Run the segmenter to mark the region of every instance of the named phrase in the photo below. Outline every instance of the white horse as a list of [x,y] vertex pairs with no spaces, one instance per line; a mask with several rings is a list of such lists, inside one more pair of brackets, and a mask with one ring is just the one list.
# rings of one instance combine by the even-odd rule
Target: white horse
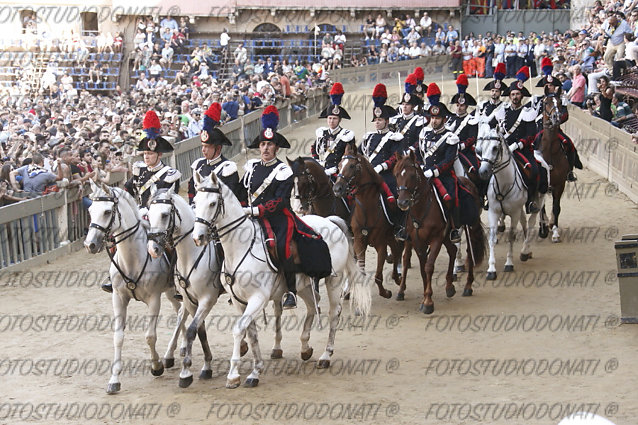
[[[204,352],[204,365],[199,375],[200,379],[212,379],[211,365],[212,357],[205,327],[205,319],[219,298],[221,286],[220,277],[221,264],[213,244],[197,247],[190,236],[195,222],[194,212],[182,197],[165,189],[160,189],[150,200],[148,215],[151,228],[149,234],[148,251],[152,258],[159,258],[167,247],[175,251],[177,258],[175,269],[178,281],[178,289],[182,296],[186,314],[190,314],[193,319],[186,332],[186,344],[182,368],[180,375],[179,386],[186,389],[193,381],[193,375],[190,369],[192,365],[192,347],[196,334],[199,338]],[[243,353],[248,349],[244,341]]]
[[[110,277],[113,287],[112,301],[114,313],[114,345],[115,351],[111,377],[107,387],[107,393],[112,394],[117,393],[121,387],[119,378],[122,368],[121,355],[128,305],[131,299],[144,302],[149,308],[149,326],[146,333],[146,340],[151,350],[151,372],[155,377],[163,374],[164,366],[171,367],[174,363],[174,353],[180,332],[184,331],[183,320],[183,312],[178,301],[174,299],[175,290],[168,262],[163,259],[152,259],[147,251],[147,231],[140,217],[138,208],[132,196],[122,189],[109,187],[103,184],[100,188],[91,180],[92,193],[91,198],[93,202],[89,210],[91,221],[84,245],[89,253],[94,254],[102,250],[106,242],[107,252],[111,260]],[[156,327],[160,311],[161,295],[164,292],[178,314],[178,321],[162,365],[155,347],[157,339]],[[116,253],[111,252],[117,247]]]
[[[225,253],[222,283],[233,298],[233,303],[242,315],[233,326],[234,345],[226,387],[235,388],[239,386],[240,344],[242,338],[247,333],[249,345],[254,356],[253,369],[243,385],[250,387],[257,386],[263,366],[254,320],[270,300],[274,300],[276,321],[276,336],[271,358],[281,358],[281,299],[286,289],[282,273],[277,273],[269,264],[269,257],[264,236],[257,221],[245,215],[239,202],[227,186],[212,174],[204,180],[195,172],[195,182],[198,192],[194,199],[197,217],[192,236],[198,246],[209,242],[211,229],[216,226],[219,238]],[[337,217],[325,218],[309,215],[304,217],[304,221],[319,233],[330,248],[333,274],[325,279],[330,305],[330,328],[327,346],[318,363],[317,368],[328,368],[334,349],[334,340],[342,307],[343,295],[350,290],[352,306],[364,315],[370,311],[371,295],[365,274],[358,268],[354,258],[352,245],[345,222]],[[301,356],[305,361],[311,357],[313,350],[308,343],[316,306],[316,295],[310,278],[303,274],[297,274],[297,292],[308,308],[301,338],[302,347]],[[344,276],[348,278],[348,286],[340,285]]]
[[[479,125],[479,133],[477,151],[481,164],[479,171],[481,178],[489,181],[487,197],[489,202],[488,219],[490,230],[489,244],[490,248],[490,255],[486,280],[496,280],[496,273],[494,247],[497,239],[497,230],[499,219],[505,216],[510,216],[509,245],[504,271],[509,272],[514,271],[513,258],[513,245],[515,238],[515,234],[519,221],[523,229],[524,241],[520,256],[522,262],[532,257],[531,246],[531,233],[527,230],[533,228],[538,213],[531,214],[527,221],[524,209],[527,198],[527,190],[522,177],[508,146],[502,135],[497,129],[492,129],[484,119]],[[541,207],[545,197],[539,196]]]

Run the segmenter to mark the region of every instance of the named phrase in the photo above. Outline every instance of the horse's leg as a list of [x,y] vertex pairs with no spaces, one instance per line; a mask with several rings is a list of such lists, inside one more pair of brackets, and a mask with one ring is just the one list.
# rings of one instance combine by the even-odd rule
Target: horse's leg
[[146,334],[146,341],[149,346],[151,354],[151,372],[153,376],[161,376],[164,371],[164,366],[159,360],[159,356],[156,350],[157,332],[157,324],[161,303],[161,293],[151,297],[148,303],[150,320],[149,321],[149,325]]
[[401,275],[400,283],[398,292],[396,296],[396,300],[401,301],[405,299],[404,293],[406,288],[407,272],[408,264],[412,249],[412,242],[406,240],[404,247],[402,259],[403,272]]
[[457,257],[457,251],[461,251],[457,247],[461,244],[455,244],[450,241],[447,232],[443,239],[443,243],[445,246],[448,253],[448,267],[446,275],[446,284],[445,289],[447,297],[452,297],[455,295],[456,291],[453,281],[455,276],[454,272],[455,268],[455,260]]
[[499,215],[494,211],[491,208],[488,212],[489,236],[489,250],[490,250],[486,280],[495,280],[497,276],[495,264],[495,247],[497,240],[497,228],[499,219]]
[[555,187],[552,192],[552,242],[557,243],[561,242],[560,235],[560,231],[558,221],[561,210],[561,206],[560,204],[563,191],[564,191],[565,183],[563,183]]
[[[193,320],[189,326],[186,333],[187,339],[187,343],[186,352],[183,361],[183,367],[180,375],[179,386],[183,388],[189,387],[193,380],[192,373],[190,369],[192,365],[192,348],[195,337],[198,335],[204,352],[204,365],[199,378],[208,379],[212,378],[212,372],[211,368],[212,354],[209,347],[204,322],[205,319],[215,303],[208,299],[204,299],[199,301],[197,308],[193,316]],[[195,305],[190,307],[195,310]],[[190,302],[184,299],[184,303]]]
[[[375,274],[375,283],[377,284],[380,296],[384,298],[391,298],[391,291],[385,289],[383,285],[383,269],[387,254],[387,249],[385,244],[381,245],[376,245],[375,248],[377,252],[377,266]],[[393,278],[395,277],[397,272],[396,267],[396,261],[393,265]]]
[[309,344],[311,330],[312,324],[316,315],[314,301],[312,293],[314,289],[313,284],[308,276],[301,274],[297,274],[298,284],[298,296],[301,297],[306,305],[306,314],[300,339],[301,343],[301,352],[300,354],[303,361],[310,359],[313,353],[313,349]]
[[226,388],[237,388],[240,383],[240,375],[239,370],[241,359],[241,344],[242,340],[246,334],[247,329],[252,325],[254,331],[252,335],[248,334],[249,345],[252,349],[255,360],[255,368],[251,374],[251,381],[246,380],[246,385],[253,386],[257,385],[259,379],[253,376],[259,364],[263,365],[257,341],[256,329],[253,323],[257,315],[264,307],[268,299],[259,295],[250,298],[243,312],[242,316],[237,319],[233,327],[233,335],[234,343],[232,356],[230,360],[230,366],[227,378]]
[[523,212],[521,212],[521,226],[522,224],[524,238],[523,247],[520,254],[520,261],[526,261],[532,257],[532,252],[533,230],[539,213],[532,214],[527,218]]
[[259,382],[260,374],[263,370],[264,364],[259,347],[257,329],[253,319],[247,328],[248,343],[253,354],[253,370],[247,378],[244,384],[245,387],[256,387]]
[[[317,364],[317,368],[328,368],[330,365],[330,360],[334,350],[334,344],[338,325],[342,309],[341,286],[335,284],[335,279],[339,279],[343,280],[344,276],[341,274],[337,277],[328,276],[325,280],[325,285],[327,290],[329,305],[329,330],[328,341],[324,352],[319,359]],[[354,276],[349,276],[349,280],[354,280]],[[350,284],[354,285],[354,281]]]
[[[282,335],[282,331],[281,322],[283,309],[280,302],[273,302],[274,316],[274,323],[275,333],[274,344],[270,355],[271,359],[281,359],[283,356],[283,351],[281,347]],[[281,297],[275,297],[275,300],[279,299]]]
[[169,290],[165,294],[166,298],[172,305],[177,314],[177,321],[175,329],[170,339],[166,353],[163,359],[164,368],[170,368],[174,366],[174,354],[180,334],[185,335],[185,329],[184,324],[186,317],[188,314],[182,303],[181,303],[173,297],[173,292]]
[[[508,234],[508,246],[504,268],[504,272],[514,272],[513,255],[513,246],[516,238],[516,234],[518,227],[518,223],[526,219],[525,215],[521,208],[520,212],[515,212],[510,215],[510,226]],[[524,237],[526,239],[526,232],[524,231]]]
[[114,358],[112,366],[112,374],[107,387],[107,394],[114,394],[120,391],[121,385],[119,380],[119,376],[122,370],[121,354],[124,337],[124,333],[127,315],[127,309],[130,298],[126,297],[123,299],[115,290],[112,295],[112,300],[114,315]]
[[[456,274],[461,273],[466,271],[465,264],[463,260],[462,252],[461,247],[461,242],[455,244],[456,248],[456,252],[454,266],[454,278],[456,278]],[[450,252],[448,249],[448,253]]]
[[[466,258],[467,274],[466,283],[463,292],[463,296],[469,296],[473,295],[472,285],[474,281],[474,268],[475,266],[472,252],[473,248],[470,244],[472,236],[472,227],[468,226],[466,228],[467,232],[466,235],[468,241],[466,251]],[[481,226],[480,220],[473,226]]]
[[424,297],[419,310],[426,314],[432,314],[434,310],[434,304],[432,298],[432,278],[434,270],[434,264],[442,246],[442,238],[446,237],[445,233],[443,236],[430,242],[430,252],[427,259],[424,270],[425,276],[424,285],[425,283]]
[[355,234],[354,239],[354,254],[358,264],[361,270],[365,272],[365,258],[367,245],[365,243],[362,236]]

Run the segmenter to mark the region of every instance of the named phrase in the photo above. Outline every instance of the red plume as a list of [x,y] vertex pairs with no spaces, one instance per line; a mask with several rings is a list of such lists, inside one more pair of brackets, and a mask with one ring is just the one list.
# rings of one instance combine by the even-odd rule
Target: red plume
[[546,66],[553,66],[553,64],[550,58],[548,57],[544,57],[541,62],[541,68],[545,67]]
[[426,95],[429,97],[432,96],[439,95],[442,93],[441,92],[437,84],[435,83],[430,83],[430,85],[428,87]]
[[335,82],[337,83],[334,83],[329,94],[331,95],[335,95],[344,94],[344,89],[341,83],[339,82]]
[[405,82],[407,84],[414,86],[417,84],[417,78],[415,74],[413,73],[414,74],[409,74],[406,79]]
[[417,81],[423,81],[424,79],[424,72],[422,68],[420,67],[416,67],[414,71],[414,75],[416,76]]
[[457,79],[456,82],[457,85],[468,86],[469,84],[467,76],[464,74],[460,74]]
[[143,121],[143,129],[153,128],[154,129],[160,129],[161,127],[160,121],[157,115],[154,111],[150,110],[146,112],[146,114]]
[[220,104],[217,102],[213,102],[209,107],[205,114],[207,116],[213,120],[218,123],[221,121],[221,112],[222,108]]
[[378,83],[374,88],[372,95],[372,97],[387,98],[388,97],[386,87],[384,84]]

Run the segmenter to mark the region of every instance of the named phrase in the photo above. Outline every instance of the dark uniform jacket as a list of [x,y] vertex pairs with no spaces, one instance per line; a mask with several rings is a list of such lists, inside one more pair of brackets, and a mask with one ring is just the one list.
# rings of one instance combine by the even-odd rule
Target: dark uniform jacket
[[[227,159],[222,154],[220,156],[212,160],[206,160],[205,158],[201,158],[194,161],[191,166],[193,173],[197,172],[203,177],[207,177],[214,172],[216,176],[228,186],[235,195],[239,197],[239,176],[236,163]],[[189,203],[192,203],[196,192],[194,184],[194,179],[191,177],[188,184],[188,191]]]
[[134,196],[141,207],[148,207],[148,201],[153,191],[161,189],[172,189],[178,194],[181,174],[178,170],[164,164],[160,161],[155,167],[150,168],[142,161],[138,161],[133,164],[133,177],[125,183],[125,188],[130,194]]
[[316,139],[311,148],[312,157],[316,160],[327,170],[332,174],[337,173],[337,167],[344,153],[346,144],[354,139],[354,132],[338,126],[336,129],[332,130],[328,127],[319,127],[316,131]]
[[459,139],[455,134],[451,132],[444,126],[440,130],[435,130],[429,126],[423,128],[419,136],[419,140],[418,145],[413,147],[416,153],[417,159],[424,170],[432,169],[435,179],[434,183],[439,193],[443,194],[438,182],[442,183],[451,200],[455,202],[457,195],[457,180],[453,169],[457,154]]
[[426,124],[426,120],[423,116],[413,112],[412,114],[408,115],[399,114],[390,118],[390,125],[393,131],[400,133],[404,136],[401,146],[400,151],[404,152],[411,146],[417,143],[420,131]]
[[392,169],[396,161],[395,152],[401,148],[402,142],[404,137],[401,133],[389,131],[388,129],[379,131],[369,132],[365,135],[363,140],[359,147],[359,152],[364,155],[373,167],[381,165],[383,170],[379,173],[386,183],[394,195],[396,195],[396,181],[392,172]]

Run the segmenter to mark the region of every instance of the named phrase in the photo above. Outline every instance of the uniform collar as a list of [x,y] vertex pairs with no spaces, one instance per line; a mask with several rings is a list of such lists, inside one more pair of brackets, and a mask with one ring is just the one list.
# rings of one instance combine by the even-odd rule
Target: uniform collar
[[490,103],[492,103],[494,105],[498,105],[503,102],[502,101],[502,100],[499,99],[499,100],[495,102],[494,100],[490,98]]
[[467,111],[465,114],[461,115],[460,116],[457,112],[456,116],[460,118],[464,118],[468,115]]
[[402,114],[402,117],[405,119],[410,119],[415,115],[414,110],[412,113],[408,115]]
[[446,125],[442,125],[439,129],[434,129],[433,127],[433,132],[437,134],[441,134],[447,130],[445,126]]
[[333,135],[333,136],[339,133],[342,129],[340,126],[338,126],[333,130],[328,127],[328,132],[331,134],[329,135]]
[[164,167],[164,163],[163,165],[162,161],[159,161],[157,165],[153,167],[148,167],[148,170],[152,172],[155,172],[159,170]]
[[207,165],[215,165],[219,164],[222,160],[222,156],[220,154],[219,156],[213,159],[209,160],[207,160]]
[[513,110],[518,110],[522,108],[524,106],[522,102],[521,103],[519,107],[514,107],[513,104],[510,103],[510,108]]
[[267,162],[264,162],[262,159],[260,162],[262,165],[268,167],[273,165],[277,162],[278,158],[276,157],[271,160]]
[[389,130],[389,129],[387,126],[385,129],[379,130],[376,131],[377,134],[386,134]]

